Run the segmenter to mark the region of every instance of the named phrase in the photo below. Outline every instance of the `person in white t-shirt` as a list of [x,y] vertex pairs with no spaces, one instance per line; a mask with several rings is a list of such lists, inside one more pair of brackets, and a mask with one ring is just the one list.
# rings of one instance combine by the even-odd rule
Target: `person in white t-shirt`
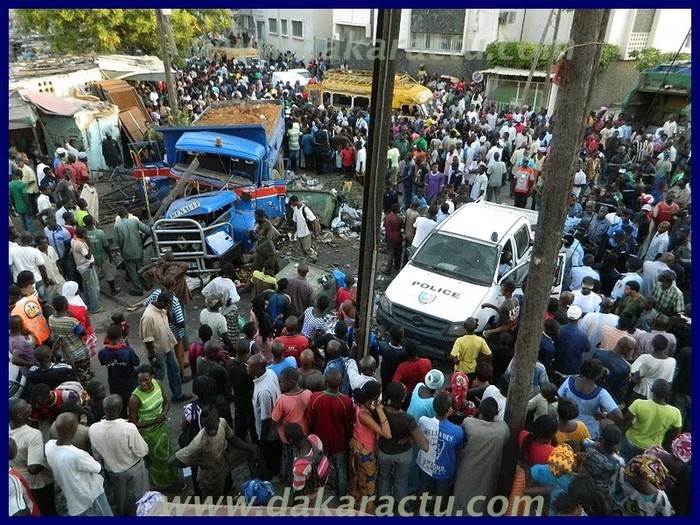
[[71,441],[78,427],[78,417],[69,411],[59,415],[56,422],[57,439],[48,441],[45,446],[46,459],[58,484],[65,496],[68,509],[68,516],[109,516],[113,515],[104,491],[104,478],[99,474],[103,466],[88,453],[72,445]]
[[595,280],[588,276],[583,278],[580,290],[573,291],[574,299],[572,305],[579,306],[584,313],[597,312],[599,309],[600,304],[602,300],[601,296],[592,291],[595,285]]
[[411,246],[416,249],[420,246],[437,224],[436,219],[438,211],[437,207],[433,205],[428,208],[427,217],[417,217],[414,223],[415,234]]
[[[303,253],[309,257],[313,263],[317,261],[318,253],[312,246],[312,235],[317,237],[320,229],[319,222],[312,210],[302,203],[295,194],[290,198],[289,202],[293,212],[292,220],[296,225],[296,235]],[[311,223],[313,226],[313,232],[310,226]]]

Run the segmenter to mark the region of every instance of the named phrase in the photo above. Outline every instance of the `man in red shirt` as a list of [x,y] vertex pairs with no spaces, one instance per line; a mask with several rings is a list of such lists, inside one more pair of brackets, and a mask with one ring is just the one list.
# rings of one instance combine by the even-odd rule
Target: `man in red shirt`
[[349,440],[352,436],[352,429],[355,422],[355,415],[352,401],[349,396],[339,393],[339,388],[342,382],[342,373],[337,369],[333,368],[326,371],[326,391],[316,392],[311,395],[306,410],[306,419],[308,423],[309,432],[317,435],[323,444],[323,449],[335,467],[337,498],[346,495],[348,474],[347,469],[347,456]]
[[402,232],[404,225],[404,219],[399,215],[400,207],[399,203],[392,204],[390,213],[386,215],[384,219],[385,235],[388,257],[386,265],[382,272],[386,274],[390,274],[393,268],[398,272],[400,268],[402,257],[403,236]]
[[679,205],[673,201],[673,197],[667,193],[666,193],[664,201],[657,204],[654,208],[652,214],[652,225],[649,238],[651,238],[651,233],[657,229],[659,224],[665,221],[672,224],[675,219],[675,212],[679,210]]
[[355,150],[353,146],[349,143],[340,151],[342,169],[345,176],[350,177],[354,176],[355,156]]
[[354,282],[354,276],[349,273],[345,275],[345,287],[339,287],[336,293],[335,298],[336,307],[340,308],[343,303],[348,300],[353,300],[353,296],[352,289]]
[[67,158],[67,163],[66,168],[70,169],[71,173],[71,182],[72,182],[77,194],[80,194],[82,187],[89,179],[89,173],[86,165],[82,162],[78,161],[75,155],[69,154]]
[[282,335],[276,338],[275,341],[280,341],[284,346],[283,358],[293,356],[297,363],[297,367],[301,367],[300,355],[305,349],[309,348],[309,341],[307,337],[298,333],[298,318],[294,316],[289,316],[285,321]]
[[412,393],[416,385],[424,380],[426,374],[432,369],[432,364],[428,358],[418,358],[418,347],[416,342],[412,340],[405,340],[404,347],[408,360],[400,364],[397,368],[392,381],[401,383],[405,386],[407,394],[405,400],[407,405],[410,401]]

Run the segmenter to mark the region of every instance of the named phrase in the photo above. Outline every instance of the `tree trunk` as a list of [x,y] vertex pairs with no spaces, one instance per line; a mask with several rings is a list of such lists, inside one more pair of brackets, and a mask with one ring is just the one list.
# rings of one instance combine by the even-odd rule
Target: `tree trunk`
[[573,175],[580,148],[590,92],[595,79],[600,52],[600,35],[605,33],[610,10],[576,9],[571,30],[571,45],[569,51],[552,121],[557,125],[552,149],[545,162],[543,170],[546,176],[541,209],[539,213],[538,232],[535,238],[527,282],[526,297],[520,319],[520,328],[516,343],[512,375],[508,392],[505,419],[511,431],[509,446],[505,448],[499,491],[502,495],[509,492],[515,470],[517,457],[517,436],[524,426],[531,387],[541,337],[543,318],[549,298],[569,196],[573,185]]
[[152,217],[150,221],[151,227],[164,214],[172,203],[183,195],[191,175],[199,166],[199,162],[196,157],[190,164],[178,182],[163,200],[161,204]]
[[400,22],[400,9],[379,9],[377,19],[377,35],[374,48],[375,55],[372,87],[368,144],[368,159],[363,198],[362,233],[360,244],[358,283],[356,302],[357,311],[355,324],[358,359],[369,354],[369,336],[372,316],[375,279],[378,256],[380,224],[382,209],[382,199],[387,162],[387,151],[396,65],[396,60],[393,45],[398,38]]
[[156,19],[159,36],[162,58],[167,86],[168,102],[171,112],[171,125],[175,125],[178,118],[178,103],[175,78],[172,71],[171,62],[171,58],[177,55],[177,49],[170,46],[174,46],[174,40],[170,24],[170,21],[161,9],[156,9]]
[[550,80],[551,70],[555,60],[558,58],[555,52],[557,41],[562,10],[560,8],[556,13],[554,30],[552,40],[550,56],[546,70],[547,74],[545,81],[542,107],[549,107],[549,98],[551,91],[551,86],[552,84]]

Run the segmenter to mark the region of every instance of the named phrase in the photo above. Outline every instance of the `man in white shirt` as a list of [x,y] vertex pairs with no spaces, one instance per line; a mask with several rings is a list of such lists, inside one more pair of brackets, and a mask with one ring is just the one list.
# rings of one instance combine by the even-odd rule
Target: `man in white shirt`
[[665,134],[670,138],[676,134],[678,127],[676,120],[674,115],[670,115],[668,120],[663,124],[662,129]]
[[377,367],[377,363],[373,356],[367,356],[359,360],[359,364],[353,359],[349,359],[345,360],[346,371],[348,376],[351,391],[361,387],[366,383],[372,381],[378,381],[374,376]]
[[437,224],[436,219],[438,211],[437,207],[433,205],[428,208],[427,217],[417,217],[414,223],[415,234],[411,245],[414,249],[420,246]]
[[[302,203],[296,195],[292,195],[289,202],[293,212],[292,220],[296,225],[296,234],[298,241],[303,253],[309,257],[315,263],[318,257],[318,252],[312,246],[312,235],[317,236],[319,232],[320,226],[317,218],[314,214],[312,210]],[[313,233],[310,227],[311,224],[313,228]]]
[[53,206],[50,199],[51,191],[50,187],[46,185],[40,187],[40,193],[37,199],[37,213],[40,215],[46,215]]
[[617,326],[619,317],[613,313],[614,305],[613,301],[609,298],[604,298],[600,304],[598,312],[587,313],[578,323],[578,328],[588,336],[592,351],[598,348],[602,340],[601,331],[604,326],[609,326],[613,327]]
[[247,372],[253,379],[254,388],[252,401],[256,432],[260,441],[260,447],[270,469],[274,474],[279,471],[281,459],[281,441],[272,419],[272,412],[276,402],[281,393],[278,377],[274,370],[267,368],[267,359],[261,354],[256,354],[247,359],[246,365]]
[[231,263],[227,263],[221,269],[220,275],[212,280],[203,288],[201,293],[205,298],[214,294],[220,294],[223,306],[221,312],[225,316],[229,315],[232,311],[237,311],[236,303],[240,301],[240,297],[237,291],[236,285],[233,280],[235,276],[235,268]]
[[88,453],[72,445],[71,441],[78,427],[78,417],[69,411],[59,415],[55,424],[58,438],[47,442],[45,446],[46,459],[54,474],[56,481],[65,495],[69,516],[109,516],[113,515],[104,491],[104,480],[100,473],[103,466]]
[[592,266],[595,262],[595,257],[591,254],[586,254],[583,258],[583,265],[581,266],[573,267],[571,271],[571,279],[572,277],[570,288],[573,291],[581,289],[582,280],[586,277],[591,277],[596,280],[600,281],[599,273],[592,268]]
[[643,279],[639,272],[642,268],[642,261],[637,257],[630,257],[626,263],[627,272],[621,276],[614,286],[610,296],[613,301],[617,301],[623,297],[625,284],[631,281],[635,281],[639,283],[640,287],[642,286]]
[[670,223],[667,221],[662,221],[658,226],[658,230],[653,235],[644,258],[645,261],[654,261],[659,255],[664,253],[667,251],[669,244],[669,235]]
[[9,255],[10,268],[12,273],[12,278],[16,281],[18,274],[25,269],[33,272],[37,291],[42,299],[46,301],[45,286],[55,285],[54,281],[47,276],[44,260],[39,250],[31,245],[33,239],[31,233],[25,231],[20,234],[19,240],[19,244],[15,246],[10,246]]
[[466,113],[467,122],[471,123],[474,122],[478,122],[479,120],[479,114],[474,104],[470,104],[470,110]]
[[602,300],[601,296],[592,291],[595,285],[595,280],[590,277],[584,277],[582,282],[581,289],[573,292],[574,298],[572,305],[579,306],[584,314],[598,311],[600,304]]
[[505,133],[508,133],[508,139],[512,144],[516,136],[516,130],[513,124],[512,118],[508,118],[501,128],[500,133],[500,137],[503,138],[505,137]]
[[486,167],[482,164],[477,167],[477,174],[474,179],[471,189],[470,194],[470,198],[473,200],[477,200],[480,196],[485,196],[488,184],[488,178],[486,174]]
[[579,201],[581,196],[582,191],[587,185],[587,180],[585,172],[583,170],[583,163],[579,158],[578,165],[578,169],[574,176],[573,186],[572,193],[576,198]]
[[134,424],[120,417],[123,404],[121,396],[113,394],[104,399],[102,404],[106,418],[89,426],[89,435],[93,456],[104,463],[115,498],[116,510],[116,515],[120,516],[135,515],[136,503],[150,488],[148,471],[144,459],[150,449]]

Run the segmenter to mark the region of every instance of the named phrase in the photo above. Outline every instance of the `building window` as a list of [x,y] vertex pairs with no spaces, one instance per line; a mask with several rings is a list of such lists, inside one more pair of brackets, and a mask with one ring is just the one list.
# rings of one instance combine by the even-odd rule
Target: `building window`
[[268,22],[269,32],[271,34],[277,34],[278,32],[278,23],[277,19],[273,18],[268,18]]
[[288,36],[289,32],[288,31],[288,20],[286,19],[281,19],[281,34],[284,36]]
[[462,45],[462,35],[446,34],[442,33],[433,33],[411,32],[410,39],[410,48],[416,50],[436,51],[445,52],[460,52]]
[[366,35],[366,31],[365,27],[345,24],[336,24],[336,29],[338,36],[339,40],[347,42],[368,42]]
[[292,36],[296,38],[303,38],[303,22],[298,20],[292,20]]
[[649,36],[649,32],[631,32],[629,37],[627,49],[625,58],[630,60],[632,51],[640,51],[646,48],[648,44]]
[[516,11],[502,11],[499,15],[499,25],[506,25],[515,23],[516,15]]

